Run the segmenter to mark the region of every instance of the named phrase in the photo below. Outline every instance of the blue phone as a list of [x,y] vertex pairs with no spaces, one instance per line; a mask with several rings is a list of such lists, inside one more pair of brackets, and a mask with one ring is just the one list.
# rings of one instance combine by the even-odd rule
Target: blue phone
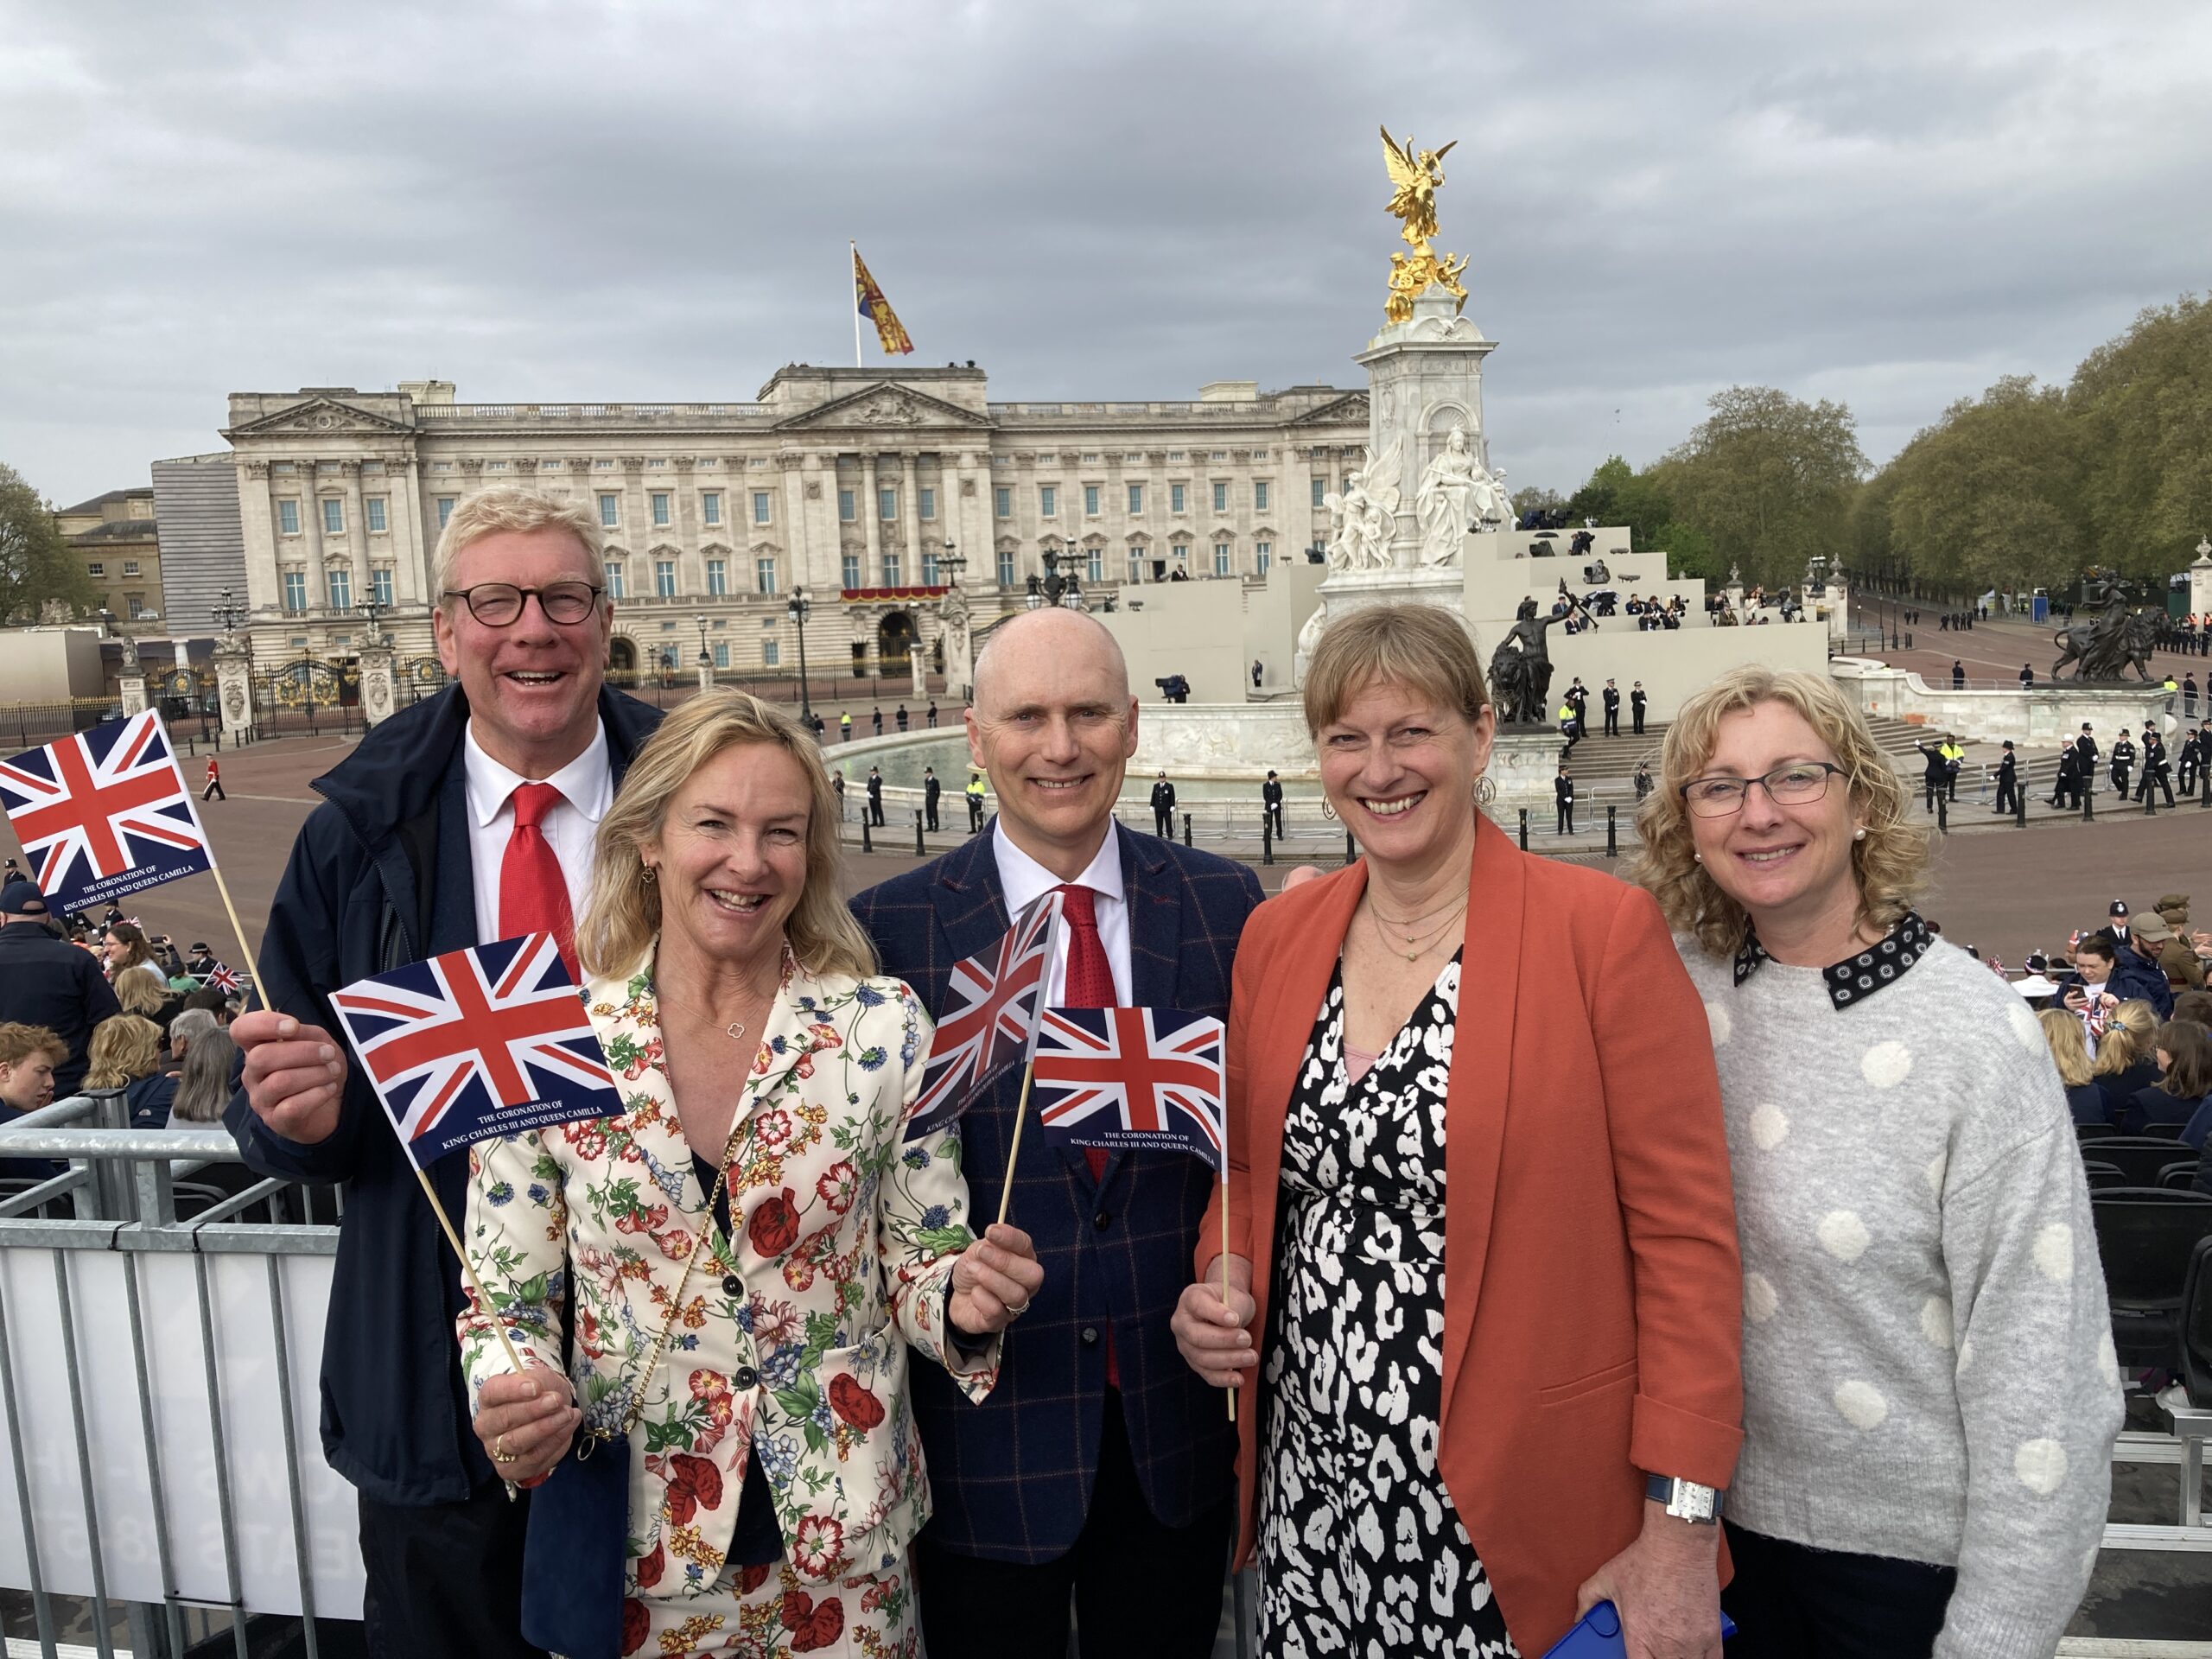
[[[1599,1601],[1547,1652],[1542,1659],[1619,1659],[1626,1651],[1618,1611],[1611,1601]],[[1736,1628],[1725,1613],[1721,1616],[1721,1634],[1724,1640],[1736,1634]]]

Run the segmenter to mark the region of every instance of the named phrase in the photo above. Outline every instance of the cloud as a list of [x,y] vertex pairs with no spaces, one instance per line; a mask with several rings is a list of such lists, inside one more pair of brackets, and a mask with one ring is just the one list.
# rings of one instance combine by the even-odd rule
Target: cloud
[[226,392],[442,376],[482,400],[744,399],[786,360],[843,361],[851,344],[844,240],[855,238],[918,342],[918,361],[976,359],[1001,398],[1185,397],[1213,378],[1357,385],[1393,240],[1375,125],[1452,139],[1440,245],[1470,254],[1471,313],[1500,342],[1485,388],[1493,453],[1519,484],[1570,487],[1611,450],[1645,461],[1680,438],[1716,388],[1751,381],[1850,402],[1878,459],[1958,397],[2009,372],[2057,377],[2142,308],[2204,284],[2212,16],[2194,5],[1602,3],[1543,9],[1370,3],[566,4],[168,7],[142,0],[0,1],[10,85],[0,108],[0,455],[64,501],[143,478],[152,457],[217,447]]

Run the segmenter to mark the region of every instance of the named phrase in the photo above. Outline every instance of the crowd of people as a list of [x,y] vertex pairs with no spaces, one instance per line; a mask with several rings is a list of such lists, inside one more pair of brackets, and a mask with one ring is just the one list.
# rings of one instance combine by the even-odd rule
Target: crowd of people
[[[1497,719],[1465,630],[1433,608],[1373,606],[1324,633],[1302,693],[1324,793],[1363,855],[1266,901],[1250,868],[1116,823],[1136,717],[1121,651],[1092,618],[1044,607],[993,630],[963,722],[997,809],[980,835],[845,902],[835,788],[815,739],[791,715],[726,687],[661,715],[602,683],[608,627],[596,517],[515,487],[463,501],[436,550],[437,640],[458,683],[379,724],[325,778],[271,910],[261,963],[268,1007],[233,1023],[245,1068],[226,1119],[255,1171],[349,1185],[323,1357],[324,1455],[359,1491],[369,1646],[380,1655],[749,1652],[1028,1656],[1100,1655],[1209,1655],[1230,1565],[1255,1562],[1266,1655],[1541,1654],[1599,1599],[1654,1659],[1718,1659],[1725,1607],[1737,1656],[2051,1653],[2083,1592],[2104,1520],[2123,1398],[2067,1084],[2031,1001],[1921,918],[1929,833],[1859,712],[1824,678],[1738,668],[1684,702],[1642,801],[1633,881],[1523,854],[1475,808]],[[484,1143],[431,1171],[484,1290],[465,1285],[368,1084],[333,1033],[332,990],[404,961],[530,929],[560,940],[625,1095],[620,1116]],[[1179,1152],[1024,1143],[1019,1071],[985,1082],[957,1124],[903,1138],[959,964],[994,950],[1025,905],[1057,893],[1065,918],[1043,973],[1049,1005],[1171,1007],[1226,1020],[1227,1176]],[[2115,1054],[2134,978],[2080,986],[2083,1040]],[[2173,1020],[2152,1034],[2178,1090],[2203,1079]]]

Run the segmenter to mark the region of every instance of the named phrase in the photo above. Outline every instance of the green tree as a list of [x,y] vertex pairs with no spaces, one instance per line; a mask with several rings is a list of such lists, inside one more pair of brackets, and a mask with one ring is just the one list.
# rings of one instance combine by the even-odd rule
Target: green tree
[[1847,550],[1850,504],[1867,467],[1848,406],[1826,400],[1809,404],[1773,388],[1735,386],[1712,397],[1709,416],[1647,474],[1673,505],[1675,521],[1707,540],[1711,558],[1722,566],[1740,566],[1746,581],[1774,585],[1798,582],[1812,556],[1841,556]]
[[97,608],[98,594],[86,571],[57,530],[53,514],[26,480],[6,464],[0,462],[0,625],[36,622],[48,601],[67,604],[73,615]]
[[1602,525],[1624,525],[1631,531],[1631,545],[1640,549],[1659,546],[1659,531],[1673,516],[1672,504],[1648,472],[1639,474],[1618,454],[1601,464],[1567,505],[1571,522],[1591,517]]
[[2136,576],[2162,576],[2189,564],[2196,541],[2212,528],[2212,301],[2185,295],[2173,305],[2145,310],[2125,334],[2094,351],[2078,367],[2067,396],[2068,409],[2080,426],[2081,499],[2086,512],[2090,557]]
[[2063,391],[2018,375],[2001,379],[1978,399],[1961,399],[1900,451],[1882,474],[1891,543],[1917,576],[1948,590],[1971,593],[2013,585],[2062,588],[2078,573],[2088,549],[2081,499],[2078,435]]

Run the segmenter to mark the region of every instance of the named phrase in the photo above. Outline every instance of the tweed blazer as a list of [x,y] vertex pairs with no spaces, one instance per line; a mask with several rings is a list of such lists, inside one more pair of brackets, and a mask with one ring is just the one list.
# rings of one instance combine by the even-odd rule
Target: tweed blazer
[[[1740,1274],[1730,1167],[1707,1019],[1650,896],[1600,873],[1519,853],[1497,826],[1478,818],[1446,1108],[1446,1207],[1439,1459],[1444,1481],[1522,1653],[1542,1653],[1572,1622],[1580,1583],[1638,1535],[1646,1472],[1726,1487],[1741,1441]],[[1368,875],[1366,861],[1268,901],[1253,917],[1238,954],[1227,1052],[1230,1152],[1229,1249],[1252,1261],[1255,1343],[1265,1340],[1275,1247],[1283,1132],[1291,1090]],[[1248,1559],[1254,1541],[1255,1382],[1248,1374],[1238,1415],[1243,1516],[1238,1560]],[[1218,1209],[1210,1209],[1193,1259],[1201,1280],[1215,1277],[1222,1236]]]
[[[929,1536],[947,1550],[1029,1565],[1054,1560],[1072,1546],[1084,1524],[1096,1468],[1104,1401],[1105,1333],[1111,1330],[1123,1414],[1142,1492],[1163,1524],[1185,1526],[1230,1496],[1234,1446],[1221,1400],[1183,1363],[1168,1325],[1216,1179],[1201,1160],[1170,1152],[1116,1151],[1095,1182],[1082,1151],[1056,1147],[1033,1130],[1021,1144],[1008,1220],[1031,1233],[1046,1278],[1028,1313],[1007,1332],[1000,1383],[979,1410],[960,1399],[950,1379],[917,1370],[913,1395],[937,1503]],[[1226,1017],[1236,939],[1262,893],[1249,868],[1116,825],[1130,928],[1134,1001]],[[852,906],[891,972],[912,985],[932,1019],[941,1014],[953,966],[995,945],[1009,925],[992,849],[997,820],[937,861],[859,894]],[[979,1211],[996,1213],[1020,1097],[1019,1071],[999,1081],[959,1122],[963,1164]]]
[[[944,1313],[954,1261],[969,1241],[966,1191],[950,1133],[902,1144],[905,1114],[918,1090],[931,1027],[907,987],[892,979],[810,975],[790,961],[749,1071],[733,1064],[728,1086],[741,1092],[728,1194],[736,1238],[709,1228],[710,1258],[684,1268],[709,1211],[669,1086],[651,974],[591,980],[588,1013],[625,1097],[622,1115],[481,1142],[473,1149],[466,1240],[472,1261],[524,1362],[568,1370],[590,1428],[618,1429],[643,1388],[645,1405],[631,1437],[630,1567],[639,1594],[670,1599],[711,1590],[728,1557],[748,1459],[757,1455],[770,1481],[787,1560],[803,1577],[823,1580],[894,1568],[929,1512],[930,1491],[908,1395],[908,1348],[928,1356],[958,1398],[982,1399],[994,1385],[1000,1348],[995,1338],[965,1358],[947,1341]],[[457,1323],[472,1405],[485,1380],[508,1369],[494,1329],[473,1300]],[[681,1311],[655,1374],[641,1376],[679,1294]]]

